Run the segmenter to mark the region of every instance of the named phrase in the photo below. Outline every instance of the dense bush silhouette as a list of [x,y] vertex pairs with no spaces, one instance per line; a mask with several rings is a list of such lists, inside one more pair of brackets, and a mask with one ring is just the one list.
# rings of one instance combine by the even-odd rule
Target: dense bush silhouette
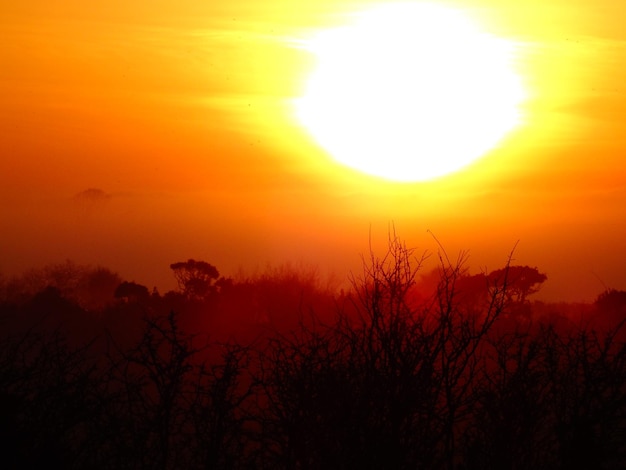
[[[62,282],[33,282],[39,289],[26,289],[23,277],[12,285],[21,287],[12,293],[6,290],[12,281],[6,281],[0,311],[0,443],[4,468],[178,469],[212,468],[323,469],[359,468],[412,469],[554,469],[585,468],[618,469],[626,467],[626,352],[620,291],[606,292],[586,309],[529,302],[528,298],[546,279],[536,268],[506,265],[493,273],[468,276],[463,253],[452,262],[442,250],[434,282],[426,290],[420,275],[424,259],[393,235],[384,256],[369,255],[348,292],[336,293],[319,287],[313,275],[285,268],[238,280],[224,279],[210,273],[200,299],[198,293],[172,292],[162,296],[134,282],[120,281],[98,309],[79,299],[72,275]],[[531,312],[520,316],[520,306]]]
[[462,259],[455,265],[441,258],[440,280],[435,297],[427,304],[414,304],[411,294],[421,263],[405,245],[394,237],[390,242],[388,254],[381,258],[372,256],[361,277],[355,278],[354,315],[343,314],[335,325],[299,329],[295,334],[275,339],[261,362],[269,365],[259,379],[269,404],[264,416],[265,438],[272,441],[265,447],[273,450],[272,467],[280,468],[453,468],[458,451],[457,439],[467,425],[468,417],[472,410],[473,383],[476,379],[479,358],[476,353],[493,323],[504,310],[504,285],[493,286],[488,307],[480,317],[463,317],[455,302],[456,283],[462,272]]

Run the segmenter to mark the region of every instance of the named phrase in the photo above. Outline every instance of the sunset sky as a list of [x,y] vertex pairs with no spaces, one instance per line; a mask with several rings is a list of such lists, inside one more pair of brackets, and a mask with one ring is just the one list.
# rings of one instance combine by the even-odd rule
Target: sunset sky
[[452,257],[467,249],[471,272],[500,268],[515,245],[514,263],[536,266],[549,277],[537,299],[590,302],[605,286],[626,290],[626,3],[613,0],[451,0],[439,3],[460,10],[487,32],[514,44],[514,62],[527,94],[520,125],[482,158],[458,172],[427,182],[400,183],[365,175],[339,164],[323,150],[294,116],[293,104],[303,93],[317,60],[303,44],[319,31],[345,24],[356,13],[381,2],[349,0],[279,0],[77,1],[24,0],[3,5],[0,18],[0,274],[7,277],[29,268],[66,260],[109,267],[123,277],[164,291],[176,287],[168,264],[190,258],[209,261],[225,276],[287,262],[317,266],[322,274],[334,273],[340,278],[357,269],[370,241],[376,250],[384,247],[391,224],[409,246],[435,253],[438,248],[432,232]]

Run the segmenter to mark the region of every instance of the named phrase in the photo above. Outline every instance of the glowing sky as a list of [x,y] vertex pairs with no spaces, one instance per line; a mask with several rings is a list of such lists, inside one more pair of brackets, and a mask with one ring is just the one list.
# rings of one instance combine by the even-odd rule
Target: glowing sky
[[175,286],[168,264],[192,257],[209,261],[226,274],[288,260],[318,265],[321,272],[357,269],[371,237],[375,248],[384,244],[390,222],[409,245],[432,251],[438,248],[427,230],[433,231],[451,255],[469,249],[472,270],[499,268],[516,242],[515,263],[537,266],[549,276],[541,294],[546,299],[590,300],[606,286],[626,290],[626,35],[626,3],[609,0],[471,0],[444,3],[462,8],[491,33],[516,42],[518,64],[530,97],[525,106],[525,123],[495,150],[461,173],[424,184],[395,184],[367,177],[338,165],[318,147],[292,117],[291,100],[298,97],[315,62],[301,42],[320,28],[340,25],[353,12],[375,2],[312,0],[151,1],[62,1],[26,0],[3,5],[0,23],[0,272],[6,277],[30,267],[71,259],[80,263],[104,264],[128,279],[166,290]]

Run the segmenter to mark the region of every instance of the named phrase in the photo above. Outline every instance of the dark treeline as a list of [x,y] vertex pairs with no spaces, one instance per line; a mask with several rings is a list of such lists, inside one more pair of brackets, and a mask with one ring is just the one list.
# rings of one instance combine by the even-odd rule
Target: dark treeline
[[337,292],[320,285],[313,271],[283,268],[236,280],[222,277],[208,262],[189,260],[170,265],[179,289],[162,295],[107,270],[68,263],[46,267],[0,283],[0,439],[2,468],[200,469],[515,469],[626,468],[626,336],[621,320],[626,317],[626,291],[607,290],[591,305],[546,304],[529,300],[547,278],[534,267],[508,265],[489,273],[468,275],[463,256],[451,262],[443,253],[437,270],[423,275],[421,258],[393,236],[385,256],[365,259],[363,272],[351,278],[351,289]]

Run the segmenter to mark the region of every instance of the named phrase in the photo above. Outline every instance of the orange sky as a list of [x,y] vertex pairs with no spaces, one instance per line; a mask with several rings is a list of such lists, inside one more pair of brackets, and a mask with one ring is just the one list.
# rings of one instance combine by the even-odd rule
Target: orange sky
[[[370,229],[374,246],[383,246],[390,222],[411,247],[436,252],[437,246],[426,230],[432,230],[450,254],[469,249],[471,270],[499,268],[519,239],[513,262],[538,266],[549,277],[539,298],[589,301],[606,286],[626,290],[626,29],[626,3],[609,0],[462,0],[444,2],[464,9],[490,32],[518,45],[518,66],[531,98],[524,106],[525,123],[495,150],[462,172],[427,183],[401,184],[378,180],[340,166],[320,150],[290,115],[290,100],[299,96],[315,60],[298,44],[315,30],[341,24],[349,13],[374,2],[315,0],[151,1],[62,1],[26,0],[3,6],[0,21],[0,273],[7,277],[30,267],[71,259],[80,263],[104,264],[128,279],[166,290],[175,286],[168,264],[192,257],[214,263],[225,275],[287,261],[318,265],[321,272],[334,271],[340,276],[359,267],[359,255],[367,250]],[[106,197],[92,199],[74,197],[88,188],[99,188]]]

